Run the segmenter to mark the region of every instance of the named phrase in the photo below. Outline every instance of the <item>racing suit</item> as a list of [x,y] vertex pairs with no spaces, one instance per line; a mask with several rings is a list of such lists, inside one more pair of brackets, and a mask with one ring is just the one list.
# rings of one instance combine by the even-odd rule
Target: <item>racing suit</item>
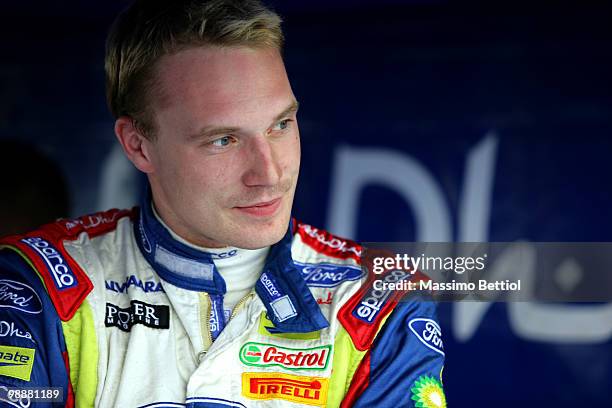
[[[236,305],[229,320],[221,313],[226,286],[210,255],[175,240],[153,215],[150,204],[131,210],[112,210],[72,220],[61,220],[26,235],[9,237],[1,241],[0,264],[0,397],[8,406],[149,407],[294,407],[302,406],[357,407],[446,407],[441,381],[444,354],[433,303],[414,300],[400,303],[394,293],[373,290],[360,266],[361,246],[294,220],[282,240],[270,248],[263,271],[253,290]],[[63,402],[34,402],[34,398],[7,398],[6,391],[10,388],[61,387]]]

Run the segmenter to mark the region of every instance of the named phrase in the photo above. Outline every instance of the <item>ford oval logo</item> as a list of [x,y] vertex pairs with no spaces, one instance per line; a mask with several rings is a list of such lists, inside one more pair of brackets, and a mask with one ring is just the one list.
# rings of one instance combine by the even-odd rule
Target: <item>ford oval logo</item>
[[0,307],[11,308],[27,313],[34,314],[38,314],[42,312],[42,303],[40,298],[30,286],[20,282],[7,279],[0,279]]
[[417,318],[410,320],[409,327],[411,330],[424,345],[438,353],[444,355],[442,338],[441,335],[441,329],[437,322],[428,318]]

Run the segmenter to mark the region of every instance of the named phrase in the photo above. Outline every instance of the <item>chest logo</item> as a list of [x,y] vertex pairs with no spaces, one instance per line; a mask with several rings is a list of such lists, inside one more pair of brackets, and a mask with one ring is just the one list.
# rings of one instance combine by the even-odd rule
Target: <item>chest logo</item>
[[106,289],[114,292],[121,293],[128,293],[128,289],[131,287],[137,287],[141,290],[146,293],[155,292],[164,292],[161,282],[151,281],[145,280],[141,280],[134,275],[129,275],[123,282],[119,282],[111,280],[106,280],[105,285]]
[[242,394],[248,398],[258,400],[266,400],[279,399],[309,405],[322,406],[326,405],[329,382],[329,379],[319,377],[299,376],[287,374],[273,373],[247,373],[242,373]]
[[128,333],[135,324],[141,324],[150,328],[165,329],[169,329],[169,306],[165,305],[153,305],[132,299],[128,308],[122,308],[110,303],[106,303],[105,327],[116,327]]
[[351,281],[359,279],[363,276],[363,272],[361,268],[357,266],[326,264],[314,264],[302,263],[294,261],[294,263],[302,272],[304,279],[308,286],[317,287],[335,287],[346,281]]
[[276,345],[262,343],[250,342],[242,346],[239,355],[241,362],[246,365],[260,367],[268,367],[277,366],[292,370],[299,369],[324,370],[327,366],[331,351],[331,345],[309,348],[289,348]]

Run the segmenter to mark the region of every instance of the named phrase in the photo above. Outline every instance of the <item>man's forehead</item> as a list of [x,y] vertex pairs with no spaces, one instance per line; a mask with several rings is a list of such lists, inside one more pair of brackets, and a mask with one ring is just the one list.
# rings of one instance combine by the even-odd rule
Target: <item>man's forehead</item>
[[[156,85],[151,99],[156,113],[171,111],[185,118],[196,117],[202,126],[214,119],[213,125],[236,125],[238,120],[251,121],[250,114],[259,119],[269,116],[268,120],[295,106],[295,101],[280,54],[277,50],[268,48],[258,49],[243,47],[217,47],[205,46],[189,48],[161,58],[156,69]],[[192,133],[198,129],[189,129]]]
[[170,102],[173,97],[183,98],[189,96],[200,96],[205,95],[212,103],[222,102],[224,97],[233,98],[242,94],[253,93],[268,93],[289,85],[283,61],[278,51],[270,48],[229,47],[201,46],[190,48],[162,57],[156,65],[155,74],[156,82]]

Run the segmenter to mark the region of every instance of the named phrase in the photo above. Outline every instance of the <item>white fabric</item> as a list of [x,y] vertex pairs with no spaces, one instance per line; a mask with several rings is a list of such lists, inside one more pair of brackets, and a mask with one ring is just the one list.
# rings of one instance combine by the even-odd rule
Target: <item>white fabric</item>
[[[188,246],[197,250],[213,254],[213,260],[218,271],[225,281],[227,291],[224,297],[224,309],[227,319],[234,308],[254,287],[264,267],[266,258],[270,248],[268,247],[252,250],[238,248],[234,247],[212,248],[200,247],[189,242],[175,233],[161,218],[157,212],[153,204],[151,203],[154,215],[157,219],[171,235],[176,240]],[[231,256],[226,255],[235,252],[235,255]]]

